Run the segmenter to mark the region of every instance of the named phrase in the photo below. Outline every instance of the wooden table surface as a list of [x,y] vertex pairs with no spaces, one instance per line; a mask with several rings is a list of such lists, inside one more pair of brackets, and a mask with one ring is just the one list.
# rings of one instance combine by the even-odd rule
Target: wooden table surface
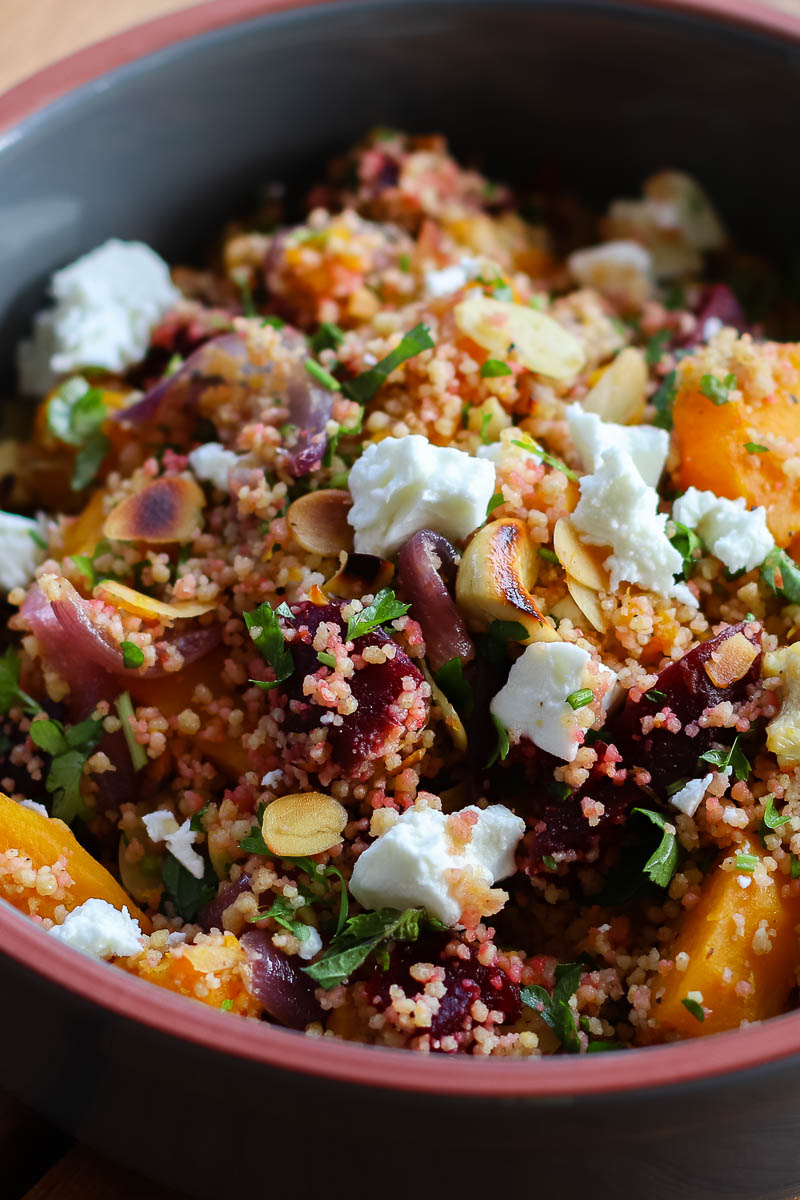
[[[0,1192],[4,1200],[181,1200],[176,1194],[114,1164],[89,1149],[76,1145],[32,1112],[0,1093],[0,1158],[2,1177]],[[47,64],[137,23],[191,6],[182,0],[47,0],[0,0],[0,93]],[[762,0],[769,5],[800,16],[800,0]]]

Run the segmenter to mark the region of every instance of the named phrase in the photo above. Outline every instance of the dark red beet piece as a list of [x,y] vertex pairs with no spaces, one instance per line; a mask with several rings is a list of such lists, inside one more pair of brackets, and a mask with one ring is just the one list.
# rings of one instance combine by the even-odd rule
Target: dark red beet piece
[[226,883],[220,889],[216,897],[198,914],[197,923],[207,932],[214,928],[222,931],[222,916],[225,910],[244,892],[250,890],[250,877],[245,874],[235,883]]
[[271,935],[265,931],[253,929],[244,934],[240,940],[248,956],[243,976],[247,989],[263,1006],[267,1013],[280,1023],[294,1029],[304,1029],[309,1023],[321,1019],[322,1013],[314,994],[314,986],[311,980],[293,960],[272,944]]
[[[398,646],[394,658],[381,663],[369,664],[354,673],[349,682],[358,706],[353,713],[344,717],[342,726],[327,726],[334,760],[346,771],[351,771],[362,763],[378,755],[386,739],[403,717],[394,706],[403,691],[403,679],[410,676],[419,684],[424,677],[402,648]],[[320,666],[316,652],[310,643],[320,623],[333,621],[345,634],[346,624],[341,616],[340,602],[320,606],[305,602],[294,607],[294,625],[307,627],[310,634],[309,642],[296,640],[290,645],[295,671],[285,687],[289,695],[302,709],[287,713],[286,728],[291,731],[309,730],[317,723],[322,710],[308,703],[303,703],[302,684],[304,676],[316,672]],[[357,638],[356,647],[359,651],[368,646],[383,646],[392,641],[381,628]]]
[[686,348],[691,348],[707,341],[706,324],[711,319],[716,319],[724,326],[731,326],[742,332],[746,332],[750,327],[740,303],[730,288],[724,284],[713,284],[704,289],[697,312],[697,324],[694,332],[681,344]]
[[436,672],[450,660],[458,657],[465,664],[475,657],[475,648],[453,598],[449,586],[454,584],[456,569],[456,552],[451,543],[439,533],[426,529],[417,533],[402,546],[398,558],[398,592],[404,600],[412,605],[411,614],[420,624],[426,641],[427,657],[431,671]]
[[519,985],[515,983],[499,968],[483,966],[477,959],[477,950],[472,946],[469,960],[442,956],[444,942],[431,939],[421,943],[399,943],[392,949],[389,968],[384,971],[377,965],[364,984],[367,1001],[381,1011],[389,1005],[391,985],[399,985],[410,998],[424,991],[424,987],[410,976],[410,969],[415,963],[430,962],[444,967],[446,994],[441,998],[439,1010],[434,1016],[430,1028],[419,1032],[430,1032],[433,1050],[441,1050],[439,1043],[443,1037],[462,1034],[472,1023],[470,1009],[475,1000],[481,999],[490,1010],[504,1013],[504,1023],[512,1023],[518,1019],[522,1010]]

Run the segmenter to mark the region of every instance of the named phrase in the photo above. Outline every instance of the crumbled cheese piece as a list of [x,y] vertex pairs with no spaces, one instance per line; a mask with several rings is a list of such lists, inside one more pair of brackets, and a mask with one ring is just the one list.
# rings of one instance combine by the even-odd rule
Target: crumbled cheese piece
[[748,512],[744,498],[730,499],[719,497],[710,491],[701,491],[691,486],[673,505],[672,518],[696,531],[709,550],[731,571],[750,570],[761,564],[775,544],[766,524],[766,509],[762,506]]
[[34,577],[35,568],[46,558],[46,552],[37,545],[32,535],[40,530],[36,520],[10,513],[0,511],[0,590],[9,591],[17,587],[27,587]]
[[49,289],[56,305],[35,316],[33,338],[19,347],[18,364],[22,391],[26,394],[43,394],[53,387],[58,376],[84,366],[98,366],[117,373],[140,361],[146,355],[152,330],[181,296],[171,282],[168,265],[146,244],[111,239],[53,275]]
[[602,692],[604,708],[611,700],[618,677],[611,669],[593,660],[587,651],[570,643],[555,641],[531,643],[512,666],[506,684],[490,703],[491,712],[516,738],[527,737],[542,749],[568,762],[574,761],[587,727],[587,712],[582,708],[574,709],[567,702],[567,696],[589,687],[596,695]]
[[42,804],[33,800],[25,798],[16,802],[22,807],[28,809],[31,811],[39,813],[39,815],[49,818],[50,815],[46,807]]
[[355,530],[354,543],[357,552],[390,557],[416,532],[429,527],[456,542],[462,541],[484,521],[488,503],[494,491],[495,471],[491,463],[450,447],[434,446],[422,435],[411,435],[399,438],[390,437],[369,446],[350,470],[349,485],[354,501],[347,518]]
[[126,906],[120,911],[104,900],[92,898],[86,901],[68,914],[63,924],[54,926],[49,930],[50,934],[68,945],[98,959],[135,955],[142,951],[141,931],[138,921],[131,917]]
[[265,773],[261,780],[261,786],[266,788],[273,789],[278,785],[283,777],[283,773],[282,769],[276,769]]
[[430,915],[451,927],[457,923],[461,914],[461,905],[452,893],[454,875],[469,867],[489,885],[515,872],[514,851],[525,830],[525,822],[503,805],[492,805],[483,811],[472,807],[461,811],[477,813],[470,842],[456,845],[448,835],[448,817],[437,809],[409,809],[357,859],[350,883],[351,894],[366,909],[424,907]]
[[189,818],[180,827],[171,812],[159,810],[141,817],[148,834],[153,843],[165,842],[167,849],[181,864],[185,869],[197,879],[202,879],[204,872],[204,860],[192,847],[197,837],[197,831],[191,830]]
[[314,926],[306,926],[308,932],[305,937],[300,943],[298,954],[300,958],[306,961],[310,961],[322,948],[322,940],[318,931]]
[[669,450],[669,433],[652,425],[638,425],[626,426],[603,420],[598,414],[585,410],[578,402],[567,407],[566,414],[572,438],[587,471],[592,472],[598,469],[603,452],[616,445],[629,455],[646,484],[656,488],[664,468]]
[[766,653],[763,660],[763,673],[766,678],[779,676],[784,693],[780,710],[766,727],[766,739],[767,749],[776,755],[780,767],[792,769],[800,765],[800,641],[791,645]]
[[568,259],[569,270],[577,282],[586,287],[592,287],[615,300],[634,306],[640,306],[653,292],[654,282],[652,256],[638,241],[618,239],[573,252]]
[[479,272],[480,266],[477,260],[465,257],[458,262],[439,269],[426,272],[424,279],[426,297],[431,299],[440,298],[458,291]]
[[713,778],[713,773],[709,773],[701,779],[695,779],[691,780],[669,798],[669,802],[673,807],[691,817],[695,814]]
[[198,480],[205,482],[210,482],[219,492],[228,492],[228,476],[230,469],[236,465],[239,460],[240,456],[218,443],[211,442],[198,446],[188,454],[189,465]]
[[685,584],[677,584],[673,577],[682,570],[683,559],[665,535],[666,515],[658,513],[659,496],[655,489],[644,482],[631,457],[618,446],[612,446],[602,453],[600,466],[590,475],[583,476],[580,481],[581,498],[571,520],[585,544],[611,547],[612,552],[604,562],[611,575],[611,589],[616,590],[622,581],[637,584],[644,589],[679,599],[682,603],[696,605],[696,601]]

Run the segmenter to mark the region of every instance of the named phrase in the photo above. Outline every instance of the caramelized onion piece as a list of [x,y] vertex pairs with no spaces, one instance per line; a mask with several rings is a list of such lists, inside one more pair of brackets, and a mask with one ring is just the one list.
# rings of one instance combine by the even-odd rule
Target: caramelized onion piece
[[454,657],[468,663],[474,658],[475,648],[448,587],[455,580],[456,566],[456,552],[451,543],[441,535],[431,530],[422,530],[416,534],[401,548],[398,559],[398,588],[401,594],[411,605],[411,615],[419,622],[425,638],[427,659],[434,673]]

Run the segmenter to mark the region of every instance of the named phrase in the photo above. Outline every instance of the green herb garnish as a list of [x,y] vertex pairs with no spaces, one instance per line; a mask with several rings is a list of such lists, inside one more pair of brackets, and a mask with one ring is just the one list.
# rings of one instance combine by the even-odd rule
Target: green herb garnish
[[711,749],[700,755],[700,760],[710,764],[722,772],[730,767],[736,778],[741,781],[746,781],[749,777],[751,770],[750,764],[740,745],[740,735],[737,735],[729,749]]
[[322,651],[317,653],[317,660],[324,665],[332,669],[336,669],[336,659],[334,655],[328,652]]
[[372,912],[363,913],[349,919],[342,930],[335,935],[329,946],[317,962],[303,969],[317,984],[327,991],[344,981],[376,951],[391,941],[418,941],[421,923],[424,918],[424,910],[420,908],[409,908],[402,912],[388,908]]
[[673,426],[673,408],[678,389],[676,371],[672,370],[666,375],[652,398],[652,402],[656,410],[656,415],[653,421],[655,427],[670,431]]
[[304,366],[309,375],[329,390],[333,391],[337,391],[341,390],[341,384],[327,371],[318,363],[312,359],[304,359]]
[[506,501],[502,492],[498,492],[493,494],[487,505],[487,517],[498,507]]
[[774,547],[766,557],[761,568],[762,577],[773,593],[781,595],[792,604],[800,604],[800,570],[786,552],[778,547]]
[[791,815],[787,814],[782,816],[779,815],[775,807],[774,796],[770,794],[764,797],[765,808],[759,832],[763,843],[766,834],[777,829],[791,822]]
[[29,735],[36,746],[48,753],[52,759],[45,783],[48,792],[53,796],[52,815],[70,824],[78,817],[88,816],[88,810],[81,791],[84,765],[105,735],[102,721],[89,718],[67,729],[56,719],[46,719],[35,721],[30,726]]
[[134,770],[139,771],[147,764],[147,755],[144,747],[138,742],[130,724],[130,719],[134,716],[134,712],[130,694],[126,691],[115,700],[115,707],[121,722],[122,729],[128,748]]
[[737,870],[743,871],[749,873],[753,873],[758,865],[758,855],[743,853],[738,853],[735,858],[735,866]]
[[636,807],[631,812],[645,816],[655,825],[662,830],[662,838],[657,848],[644,864],[643,870],[654,884],[663,888],[667,888],[677,868],[678,856],[678,845],[675,829],[662,814],[657,811]]
[[372,632],[380,626],[396,619],[408,612],[410,605],[398,601],[393,590],[385,588],[378,592],[371,603],[367,605],[359,612],[354,614],[349,618],[346,635],[348,641],[353,641],[357,638]]
[[286,897],[277,894],[270,909],[264,913],[260,913],[247,919],[252,923],[257,923],[270,918],[296,936],[300,942],[307,940],[310,935],[310,929],[307,923],[297,916],[297,910]]
[[667,344],[670,340],[672,336],[672,332],[666,329],[662,329],[651,336],[648,341],[645,351],[645,357],[647,364],[652,366],[657,364],[663,356]]
[[760,454],[769,452],[768,447],[761,444],[749,441],[744,444],[745,449],[750,453]]
[[549,855],[544,855],[542,858],[542,863],[545,868],[550,871],[557,871],[557,863],[553,856]]
[[554,565],[561,566],[560,561],[555,551],[546,547],[539,547],[538,552],[539,556],[548,562]]
[[290,677],[294,669],[293,659],[288,648],[276,613],[267,602],[262,602],[256,609],[244,613],[244,620],[251,638],[262,655],[274,670],[275,676],[274,681],[252,681],[263,690],[271,690]]
[[681,522],[673,520],[675,532],[669,540],[675,549],[680,553],[683,560],[682,573],[683,578],[688,578],[690,572],[695,564],[695,551],[702,551],[703,547],[702,540],[696,532]]
[[218,879],[208,860],[204,864],[204,876],[200,879],[196,878],[169,852],[164,861],[162,871],[162,880],[166,891],[174,903],[179,915],[186,921],[193,922],[202,908],[211,902],[217,894]]
[[108,451],[110,443],[102,429],[107,413],[101,390],[90,386],[81,376],[66,381],[49,401],[47,409],[47,423],[50,430],[58,439],[76,448],[77,452],[70,486],[73,491],[80,491],[90,483],[97,473]]
[[695,1000],[689,997],[684,997],[681,1001],[682,1004],[692,1016],[702,1023],[705,1019],[705,1013],[703,1007]]
[[582,708],[591,703],[594,698],[594,694],[592,690],[588,689],[580,689],[572,693],[566,697],[566,702],[574,711]]
[[16,705],[20,705],[27,715],[33,715],[41,711],[41,705],[19,687],[21,664],[20,655],[14,647],[10,646],[0,658],[0,714],[7,715],[10,709]]
[[195,813],[190,817],[190,829],[195,832],[204,832],[205,828],[203,820],[209,809],[209,803],[207,802]]
[[520,993],[522,1001],[540,1014],[547,1025],[558,1037],[564,1050],[571,1053],[579,1053],[580,1043],[575,1023],[575,1014],[569,1002],[576,992],[586,966],[580,963],[567,963],[557,965],[555,973],[555,983],[552,994],[540,985],[523,986]]
[[497,734],[497,742],[494,750],[486,764],[486,769],[490,768],[499,760],[504,762],[509,752],[510,746],[508,732],[500,720],[492,713],[490,715]]
[[142,650],[134,643],[130,641],[124,641],[119,645],[123,655],[123,663],[126,668],[137,668],[141,666],[144,660],[144,655]]
[[327,349],[337,350],[345,336],[344,332],[337,324],[330,322],[322,322],[309,340],[309,345],[312,351],[316,355]]
[[511,375],[512,373],[511,368],[504,361],[493,359],[488,359],[482,365],[479,373],[481,378],[492,378]]
[[559,459],[547,452],[541,445],[528,435],[524,435],[524,440],[513,440],[512,444],[526,450],[538,458],[542,463],[560,471],[573,481],[577,481],[578,476],[575,472]]
[[425,350],[433,348],[434,344],[427,327],[421,322],[404,336],[398,346],[374,366],[357,377],[342,384],[342,392],[350,399],[364,405],[373,399],[389,375],[401,364]]
[[663,703],[666,699],[666,693],[655,688],[651,688],[647,693],[646,691],[644,698],[657,703]]
[[433,676],[435,683],[450,701],[463,721],[467,721],[472,714],[474,706],[474,699],[472,690],[463,673],[463,663],[460,658],[454,657],[446,662]]
[[738,382],[735,374],[730,373],[721,380],[713,374],[706,374],[701,377],[700,384],[700,392],[711,400],[714,405],[719,406],[728,403],[730,398],[729,393],[738,387]]

